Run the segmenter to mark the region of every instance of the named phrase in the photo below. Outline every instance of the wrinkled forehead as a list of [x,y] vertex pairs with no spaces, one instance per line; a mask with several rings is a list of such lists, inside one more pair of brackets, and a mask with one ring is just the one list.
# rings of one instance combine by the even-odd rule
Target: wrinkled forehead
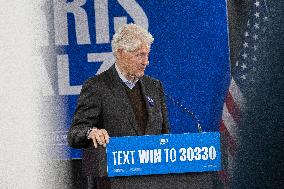
[[151,47],[152,46],[148,43],[142,42],[138,45],[137,46],[134,50],[130,51],[127,52],[149,52]]

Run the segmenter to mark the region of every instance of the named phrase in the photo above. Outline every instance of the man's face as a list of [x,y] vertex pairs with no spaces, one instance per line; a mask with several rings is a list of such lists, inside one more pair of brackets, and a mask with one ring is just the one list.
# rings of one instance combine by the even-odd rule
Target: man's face
[[143,76],[147,65],[148,65],[148,58],[150,50],[150,49],[149,45],[145,44],[141,44],[139,48],[133,51],[129,52],[121,50],[118,53],[118,59],[121,70],[128,78],[129,80],[129,76],[131,79],[135,78],[139,78]]

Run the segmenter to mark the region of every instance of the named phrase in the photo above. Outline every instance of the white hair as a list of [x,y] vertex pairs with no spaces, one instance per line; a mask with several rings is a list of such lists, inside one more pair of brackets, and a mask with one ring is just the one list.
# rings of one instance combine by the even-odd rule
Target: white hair
[[154,39],[152,35],[146,30],[140,26],[132,23],[124,25],[115,33],[111,42],[112,50],[114,54],[115,55],[118,49],[122,49],[129,52],[129,51],[133,51],[137,49],[143,43],[145,43],[150,46],[153,43]]

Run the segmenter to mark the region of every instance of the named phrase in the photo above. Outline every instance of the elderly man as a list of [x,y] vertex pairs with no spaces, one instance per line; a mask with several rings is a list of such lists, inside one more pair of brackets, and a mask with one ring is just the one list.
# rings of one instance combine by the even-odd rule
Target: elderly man
[[144,71],[149,63],[148,59],[151,45],[154,39],[151,34],[139,26],[134,24],[123,25],[113,37],[112,44],[112,48],[115,58],[115,63],[111,68],[97,76],[90,78],[84,84],[78,102],[71,127],[68,134],[68,141],[70,146],[76,148],[83,148],[83,158],[82,156],[83,170],[88,178],[88,188],[141,188],[148,187],[147,183],[151,182],[151,176],[120,177],[108,178],[106,171],[106,157],[105,148],[111,136],[117,136],[157,135],[169,132],[169,125],[167,115],[167,111],[162,86],[160,81],[144,75]]

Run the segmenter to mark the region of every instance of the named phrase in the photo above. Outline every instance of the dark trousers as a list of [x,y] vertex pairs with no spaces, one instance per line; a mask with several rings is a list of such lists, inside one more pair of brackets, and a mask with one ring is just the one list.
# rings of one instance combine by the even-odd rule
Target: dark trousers
[[87,176],[87,189],[111,189],[111,186],[110,181],[108,177],[99,177]]

